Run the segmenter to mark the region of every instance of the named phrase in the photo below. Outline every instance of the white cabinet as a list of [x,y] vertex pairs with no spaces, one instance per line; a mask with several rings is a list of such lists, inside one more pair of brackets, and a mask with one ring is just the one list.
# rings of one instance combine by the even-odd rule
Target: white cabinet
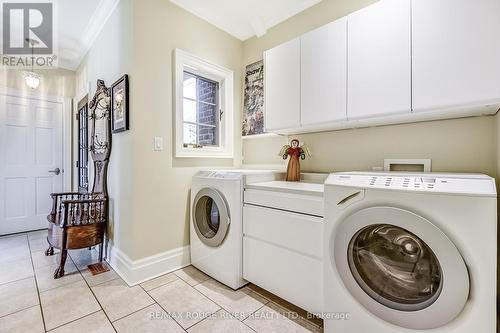
[[490,102],[497,103],[500,99],[500,0],[414,0],[412,4],[413,39],[413,108],[415,112],[473,106],[484,106]]
[[500,0],[381,0],[371,5],[266,52],[265,120],[267,131],[283,133],[303,133],[312,131],[382,125],[496,113],[500,106]]
[[322,261],[290,250],[285,247],[280,247],[270,243],[255,238],[243,236],[243,275],[246,280],[266,290],[311,313],[320,313],[323,307],[322,278]]
[[296,212],[316,216],[323,216],[324,206],[322,195],[312,195],[275,191],[252,189],[246,189],[244,193],[244,198],[245,202],[254,205],[273,208],[283,210],[292,210]]
[[243,208],[243,276],[247,280],[304,309],[310,312],[321,312],[323,303],[322,283],[323,247],[323,218],[249,205],[245,204]]
[[348,112],[348,119],[355,119],[402,113],[411,113],[411,34],[410,17],[411,11],[410,0],[382,0],[348,16]]
[[265,115],[264,119],[266,132],[271,132],[276,130],[300,127],[300,38],[295,39],[287,42],[265,52],[264,56],[265,60]]
[[347,19],[344,17],[306,34],[301,37],[301,124],[304,126],[321,124],[327,122],[346,120],[346,83],[347,49]]

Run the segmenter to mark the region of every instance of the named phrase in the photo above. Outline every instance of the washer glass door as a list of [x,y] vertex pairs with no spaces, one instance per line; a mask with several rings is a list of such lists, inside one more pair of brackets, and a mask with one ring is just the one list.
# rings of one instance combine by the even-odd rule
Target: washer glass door
[[348,253],[349,267],[356,281],[367,294],[380,303],[394,309],[404,311],[416,311],[427,307],[438,298],[442,287],[442,271],[436,256],[426,243],[412,233],[398,226],[386,224],[375,224],[364,228],[354,235],[349,244]]
[[194,227],[198,236],[203,243],[209,246],[216,247],[220,245],[224,240],[228,232],[230,221],[229,210],[225,201],[221,193],[215,189],[211,188],[202,188],[197,194],[193,202],[193,221]]

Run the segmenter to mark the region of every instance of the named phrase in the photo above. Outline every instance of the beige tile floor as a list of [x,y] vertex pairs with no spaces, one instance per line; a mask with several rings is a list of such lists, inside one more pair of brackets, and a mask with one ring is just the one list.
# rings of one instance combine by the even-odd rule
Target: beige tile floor
[[70,252],[66,264],[66,276],[55,281],[52,276],[57,264],[58,254],[48,258],[44,255],[46,230],[29,233],[0,237],[0,333],[48,332],[61,333],[94,332],[98,333],[117,332],[149,333],[164,332],[322,332],[322,322],[317,319],[311,319],[305,311],[253,285],[249,285],[236,291],[230,289],[190,266],[131,287],[126,284],[113,270],[92,277],[86,266],[97,261],[97,251],[87,249]]

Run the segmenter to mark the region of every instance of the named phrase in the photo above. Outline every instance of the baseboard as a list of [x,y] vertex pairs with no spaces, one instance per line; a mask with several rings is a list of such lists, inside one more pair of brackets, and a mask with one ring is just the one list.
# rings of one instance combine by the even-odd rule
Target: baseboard
[[110,265],[123,280],[130,286],[136,285],[143,282],[189,265],[190,263],[190,250],[189,246],[181,247],[141,259],[133,261],[124,253],[116,247],[110,246],[108,254],[108,261]]

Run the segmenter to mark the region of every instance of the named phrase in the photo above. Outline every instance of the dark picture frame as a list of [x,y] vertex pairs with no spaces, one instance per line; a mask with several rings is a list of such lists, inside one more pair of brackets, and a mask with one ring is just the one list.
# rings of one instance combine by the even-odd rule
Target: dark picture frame
[[113,83],[111,87],[111,113],[112,133],[117,133],[129,130],[129,84],[128,75],[126,74]]

